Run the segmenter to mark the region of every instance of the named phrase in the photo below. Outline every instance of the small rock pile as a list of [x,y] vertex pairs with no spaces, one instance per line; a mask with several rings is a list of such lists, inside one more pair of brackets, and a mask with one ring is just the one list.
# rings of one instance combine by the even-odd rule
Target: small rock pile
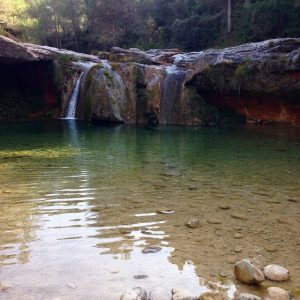
[[[283,267],[278,265],[272,264],[266,266],[261,270],[248,260],[244,259],[236,263],[234,267],[234,274],[236,279],[241,282],[247,284],[260,284],[267,279],[278,282],[285,281],[290,279],[290,275],[288,270]],[[266,291],[266,293],[263,300],[288,300],[292,298],[292,294],[284,289],[277,287],[269,287]],[[240,294],[235,300],[261,300],[261,298],[254,295],[248,294]]]
[[[253,284],[258,285],[267,279],[278,282],[285,281],[290,279],[290,275],[288,270],[281,266],[273,264],[267,265],[261,270],[250,261],[246,259],[236,262],[234,269],[234,274],[236,279],[240,282],[247,284]],[[209,291],[204,293],[199,296],[192,295],[190,292],[182,289],[172,289],[170,296],[170,300],[229,300],[226,290],[219,289],[214,291]],[[236,294],[234,300],[290,300],[293,296],[290,292],[278,287],[268,287],[263,298],[255,295],[246,293]],[[138,287],[127,291],[121,296],[120,300],[160,300],[152,292],[148,293],[142,288]],[[200,225],[198,220],[193,220],[186,224],[189,227],[194,228]]]

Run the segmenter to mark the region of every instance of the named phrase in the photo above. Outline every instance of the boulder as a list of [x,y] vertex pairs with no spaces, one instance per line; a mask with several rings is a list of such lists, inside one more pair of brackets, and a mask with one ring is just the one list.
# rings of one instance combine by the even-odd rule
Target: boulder
[[290,275],[288,270],[285,268],[281,266],[273,264],[272,264],[264,267],[263,270],[265,277],[273,281],[285,281],[290,279]]
[[250,284],[259,284],[265,280],[264,274],[254,265],[248,260],[244,259],[236,263],[234,267],[234,272],[235,278],[239,281],[243,283]]

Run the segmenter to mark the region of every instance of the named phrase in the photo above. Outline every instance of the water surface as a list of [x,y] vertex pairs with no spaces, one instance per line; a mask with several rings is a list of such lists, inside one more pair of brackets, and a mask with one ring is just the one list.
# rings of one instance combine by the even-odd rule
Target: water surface
[[[164,127],[153,130],[141,127],[122,126],[112,127],[95,127],[71,121],[46,123],[18,123],[0,124],[0,299],[118,299],[126,289],[141,286],[159,295],[159,300],[170,299],[170,289],[175,288],[184,288],[198,295],[211,287],[210,282],[218,282],[229,287],[229,294],[234,293],[233,263],[242,258],[251,258],[263,265],[271,262],[281,264],[290,269],[292,280],[283,284],[275,284],[297,292],[300,287],[300,241],[299,237],[300,197],[299,183],[300,169],[300,130],[296,128],[263,127],[213,128]],[[187,228],[184,223],[196,217],[201,221],[201,227],[194,229]],[[162,251],[152,254],[143,254],[142,250],[149,245],[162,247]],[[260,293],[258,289],[237,285],[237,289]],[[169,214],[160,214],[161,209],[175,211]],[[231,206],[228,210],[220,209],[221,204]],[[232,217],[238,215],[244,219]]]

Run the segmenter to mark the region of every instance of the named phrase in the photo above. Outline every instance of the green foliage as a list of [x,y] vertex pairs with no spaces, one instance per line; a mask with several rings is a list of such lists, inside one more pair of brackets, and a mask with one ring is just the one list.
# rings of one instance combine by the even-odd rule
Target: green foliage
[[8,27],[11,33],[33,41],[48,45],[90,53],[93,49],[102,50],[108,50],[113,46],[128,47],[138,47],[142,49],[157,48],[178,47],[184,50],[199,50],[210,47],[223,47],[250,41],[257,41],[281,37],[298,37],[300,33],[300,7],[299,0],[240,0],[232,1],[232,33],[227,33],[227,0],[85,0],[2,0],[0,4],[0,33],[5,33],[4,28]]

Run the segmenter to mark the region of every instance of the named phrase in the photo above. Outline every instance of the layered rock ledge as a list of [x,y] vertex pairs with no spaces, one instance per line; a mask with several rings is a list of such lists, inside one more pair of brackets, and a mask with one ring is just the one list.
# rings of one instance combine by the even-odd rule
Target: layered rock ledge
[[[237,123],[243,122],[300,124],[300,38],[278,39],[217,50],[213,49],[199,52],[184,53],[177,49],[142,51],[138,49],[128,49],[114,48],[109,52],[101,52],[96,55],[88,55],[60,49],[29,44],[22,44],[0,36],[0,65],[5,74],[2,74],[0,84],[0,118],[16,118],[20,116],[13,107],[21,102],[24,107],[28,98],[37,99],[38,104],[28,101],[29,108],[23,117],[40,116],[63,117],[78,77],[83,71],[77,114],[78,118],[96,122],[113,122],[163,124],[210,125],[231,122]],[[19,92],[17,96],[11,92],[16,84]]]

